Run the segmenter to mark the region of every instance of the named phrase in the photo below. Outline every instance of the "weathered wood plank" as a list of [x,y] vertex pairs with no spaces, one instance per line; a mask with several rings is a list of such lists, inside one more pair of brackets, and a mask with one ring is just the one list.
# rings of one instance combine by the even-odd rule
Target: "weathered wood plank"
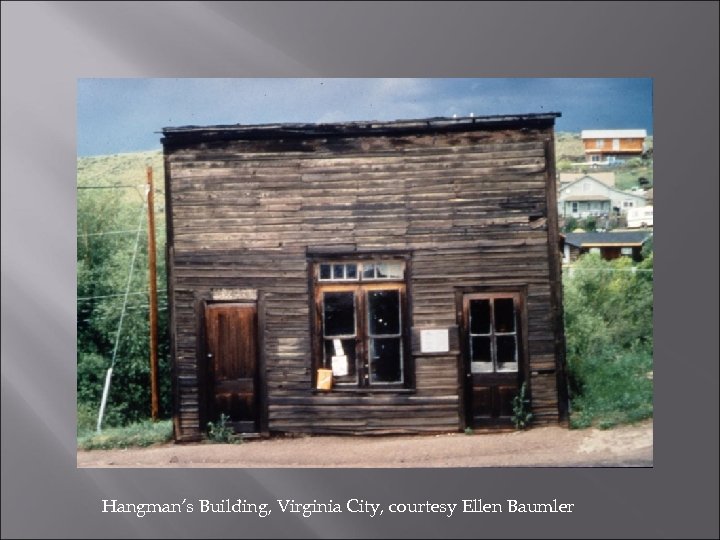
[[354,245],[357,250],[400,249],[413,253],[408,286],[412,293],[409,325],[456,326],[455,289],[481,285],[526,286],[527,290],[528,357],[533,397],[541,420],[557,417],[556,344],[554,305],[557,297],[554,262],[548,257],[555,240],[549,233],[555,208],[548,196],[547,142],[553,138],[550,123],[487,128],[471,127],[433,131],[342,134],[343,130],[314,135],[291,131],[283,138],[252,137],[246,140],[205,140],[195,145],[192,134],[177,134],[166,146],[166,196],[173,251],[171,304],[174,320],[179,440],[193,440],[201,431],[198,357],[202,351],[202,337],[194,336],[198,318],[196,298],[218,287],[255,289],[264,295],[263,341],[266,366],[269,429],[323,433],[408,432],[455,430],[459,426],[458,361],[457,355],[413,358],[413,395],[312,395],[312,341],[310,334],[311,299],[306,252],[309,248]]

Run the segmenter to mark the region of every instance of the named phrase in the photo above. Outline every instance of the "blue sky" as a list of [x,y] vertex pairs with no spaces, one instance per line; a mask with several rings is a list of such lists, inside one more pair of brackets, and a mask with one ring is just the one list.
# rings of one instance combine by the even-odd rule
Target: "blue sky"
[[457,116],[562,112],[556,124],[557,130],[578,132],[583,129],[645,129],[652,134],[652,78],[556,78],[408,79],[217,79],[79,79],[77,109],[77,153],[81,156],[97,155],[157,149],[161,148],[159,131],[164,127],[189,125],[248,124],[287,122],[337,122],[357,120],[389,120],[443,116]]

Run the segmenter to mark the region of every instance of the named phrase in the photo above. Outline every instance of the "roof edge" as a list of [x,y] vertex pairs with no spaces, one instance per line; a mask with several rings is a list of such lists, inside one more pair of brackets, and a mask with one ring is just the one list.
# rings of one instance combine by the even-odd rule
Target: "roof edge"
[[446,117],[436,117],[420,119],[411,119],[388,121],[357,121],[330,123],[294,123],[248,124],[197,126],[193,125],[162,128],[162,134],[171,137],[175,135],[206,135],[211,133],[219,135],[235,135],[250,134],[257,136],[287,133],[315,135],[334,134],[362,134],[389,131],[443,129],[523,123],[545,123],[554,124],[555,119],[562,115],[558,112],[510,115],[474,116],[450,118]]

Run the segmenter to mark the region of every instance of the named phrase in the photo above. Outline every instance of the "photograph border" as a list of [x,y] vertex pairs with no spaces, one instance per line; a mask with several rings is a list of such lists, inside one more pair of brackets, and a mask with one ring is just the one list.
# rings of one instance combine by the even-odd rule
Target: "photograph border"
[[[390,3],[386,4],[294,3],[8,3],[2,3],[2,365],[2,537],[439,537],[717,537],[718,473],[717,220],[718,180],[718,4],[714,2],[464,3]],[[75,413],[75,366],[76,80],[82,77],[311,76],[399,77],[652,77],[654,81],[655,175],[664,184],[656,203],[661,209],[658,276],[655,297],[655,466],[638,469],[226,470],[93,470],[76,468]],[[351,497],[384,504],[481,498],[573,502],[577,511],[563,516],[465,515],[450,519],[431,515],[401,515],[378,519],[344,513],[305,517],[280,514],[267,518],[192,513],[144,516],[102,513],[102,500],[169,502],[248,498],[344,501]],[[693,369],[676,370],[677,362],[691,362]]]

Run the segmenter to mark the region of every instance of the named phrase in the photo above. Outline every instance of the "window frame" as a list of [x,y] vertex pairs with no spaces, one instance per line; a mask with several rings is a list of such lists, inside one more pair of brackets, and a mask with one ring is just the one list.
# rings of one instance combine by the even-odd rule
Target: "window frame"
[[[350,392],[355,393],[414,392],[414,365],[411,346],[410,289],[410,254],[381,255],[352,253],[339,255],[325,254],[308,256],[308,278],[311,308],[310,326],[312,349],[311,367],[312,393]],[[332,369],[325,357],[325,342],[333,337],[324,336],[324,319],[323,292],[353,291],[354,297],[356,342],[355,347],[356,377],[355,382],[337,383],[334,376],[331,390],[317,390],[317,369]],[[391,337],[400,339],[401,355],[401,377],[399,381],[386,382],[372,381],[372,361],[369,356],[372,339],[378,339],[370,335],[369,308],[368,293],[376,290],[397,290],[399,294],[399,302],[400,334]],[[402,263],[404,267],[404,275],[400,278],[382,278],[362,279],[361,264]],[[357,279],[320,279],[320,264],[357,264]]]
[[[506,291],[480,292],[466,293],[463,297],[463,312],[467,327],[464,338],[467,342],[465,344],[469,364],[468,369],[470,373],[487,376],[507,374],[522,374],[524,367],[524,316],[523,297],[522,292],[508,290]],[[474,337],[485,337],[490,340],[490,362],[492,369],[488,371],[484,370],[473,370],[472,347],[472,341]],[[498,300],[509,300],[513,303],[513,332],[498,332],[495,323],[496,310],[494,303]],[[487,301],[489,308],[489,333],[472,333],[472,318],[471,305],[472,301]],[[497,349],[498,338],[513,336],[515,345],[514,350],[514,369],[500,369]]]

